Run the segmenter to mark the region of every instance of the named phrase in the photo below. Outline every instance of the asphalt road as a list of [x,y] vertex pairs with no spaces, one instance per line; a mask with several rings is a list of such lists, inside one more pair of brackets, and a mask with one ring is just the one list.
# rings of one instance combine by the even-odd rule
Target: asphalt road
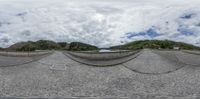
[[[169,99],[200,99],[200,73],[199,60],[200,56],[192,54],[182,52],[178,51],[159,51],[143,50],[137,57],[125,63],[113,66],[103,67],[89,66],[75,61],[65,55],[61,52],[55,52],[51,55],[41,58],[43,59],[26,64],[9,67],[0,67],[0,97],[21,97],[25,98],[29,97],[34,98],[70,98],[77,99],[95,99],[93,98],[102,99]],[[8,58],[7,62],[15,61],[15,59],[11,60]],[[1,56],[0,59],[2,60],[7,57]],[[7,63],[0,61],[0,65]],[[22,58],[18,59],[26,60]]]

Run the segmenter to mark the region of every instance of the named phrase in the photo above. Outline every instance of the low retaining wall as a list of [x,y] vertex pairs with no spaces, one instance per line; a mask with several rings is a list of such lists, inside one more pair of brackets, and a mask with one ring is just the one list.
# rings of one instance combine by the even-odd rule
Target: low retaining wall
[[107,66],[112,66],[124,63],[133,59],[137,57],[140,53],[140,51],[128,51],[126,52],[106,52],[100,53],[80,52],[63,52],[66,56],[73,60],[83,64],[94,66],[102,67]]
[[36,56],[44,55],[53,53],[53,51],[45,51],[31,52],[8,52],[2,51],[1,53],[0,51],[0,55],[5,56],[10,56],[19,57],[23,57]]
[[181,51],[186,53],[193,54],[200,55],[200,51],[194,50],[181,50]]
[[109,60],[121,58],[132,55],[138,52],[139,51],[129,51],[115,52],[74,52],[68,51],[67,53],[73,56],[86,59],[93,60]]

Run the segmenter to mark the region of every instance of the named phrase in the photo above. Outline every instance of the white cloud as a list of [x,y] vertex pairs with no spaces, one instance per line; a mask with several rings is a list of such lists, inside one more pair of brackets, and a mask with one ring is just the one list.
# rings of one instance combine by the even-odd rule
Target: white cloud
[[[153,27],[155,27],[160,35],[153,38],[158,39],[168,39],[187,42],[188,43],[199,45],[200,41],[200,0],[161,0],[124,0],[123,2],[119,0],[95,0],[77,0],[73,1],[67,0],[6,0],[0,0],[0,46],[6,47],[16,42],[23,41],[45,39],[53,40],[58,41],[65,41],[69,42],[76,41],[80,41],[96,45],[100,47],[106,47],[114,45],[120,44],[120,42],[128,42],[134,40],[147,39],[151,39],[151,37],[141,35],[130,38],[132,39],[127,38],[125,34],[130,32],[135,34],[146,31]],[[191,32],[192,31],[193,35],[186,35],[182,33],[184,29]],[[191,14],[195,14],[190,18],[182,18]],[[182,32],[178,31],[180,28]]]

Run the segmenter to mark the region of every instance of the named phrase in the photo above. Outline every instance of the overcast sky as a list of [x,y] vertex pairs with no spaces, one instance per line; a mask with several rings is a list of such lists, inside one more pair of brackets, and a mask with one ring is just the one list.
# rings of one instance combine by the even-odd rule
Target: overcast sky
[[115,45],[121,44],[132,41],[146,39],[166,39],[184,42],[200,46],[200,0],[0,0],[0,47],[6,47],[17,42],[24,41],[33,41],[42,39],[53,40],[59,42],[68,42],[79,41],[99,46],[100,47],[107,47]]

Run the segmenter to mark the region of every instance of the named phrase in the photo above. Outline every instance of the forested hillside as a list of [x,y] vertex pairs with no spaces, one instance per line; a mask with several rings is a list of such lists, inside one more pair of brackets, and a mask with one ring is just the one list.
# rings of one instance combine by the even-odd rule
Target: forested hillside
[[123,45],[115,46],[111,47],[111,49],[122,49],[131,50],[142,49],[146,48],[159,49],[173,49],[175,47],[179,47],[180,49],[193,50],[200,50],[200,47],[195,46],[190,44],[187,44],[182,42],[178,42],[167,40],[142,40],[138,41],[134,41]]
[[98,47],[91,45],[79,42],[72,42],[71,44],[70,42],[69,50],[72,51],[87,51],[94,50],[98,50]]

